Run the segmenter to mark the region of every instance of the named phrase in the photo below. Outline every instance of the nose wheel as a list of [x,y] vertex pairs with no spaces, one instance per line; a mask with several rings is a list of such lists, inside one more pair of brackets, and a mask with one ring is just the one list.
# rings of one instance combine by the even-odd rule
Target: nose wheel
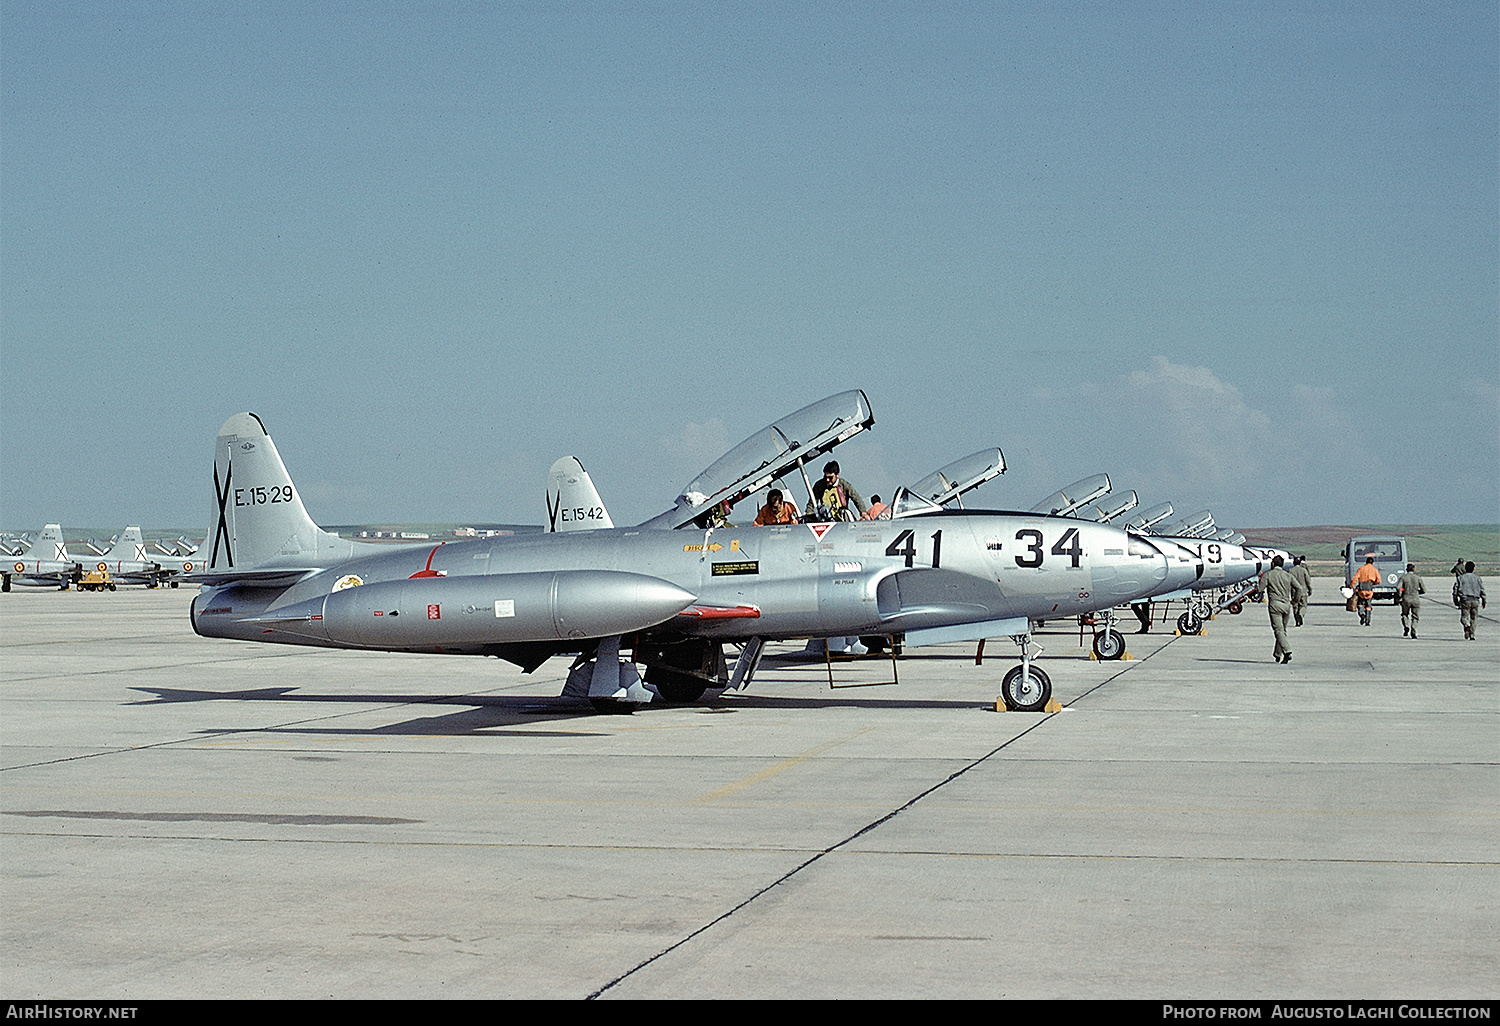
[[1010,711],[1042,712],[1051,697],[1051,682],[1046,673],[1037,667],[1021,665],[1014,667],[1006,673],[1002,681],[1002,698]]
[[1112,629],[1107,629],[1095,634],[1093,638],[1093,651],[1100,660],[1116,660],[1123,657],[1126,649],[1124,636],[1119,631]]
[[1178,631],[1183,635],[1196,635],[1201,634],[1203,627],[1203,620],[1190,610],[1180,615],[1177,621]]
[[1032,664],[1031,634],[1012,635],[1012,641],[1020,647],[1022,662],[1003,675],[1001,700],[1008,711],[1043,712],[1051,697],[1051,681],[1046,673]]

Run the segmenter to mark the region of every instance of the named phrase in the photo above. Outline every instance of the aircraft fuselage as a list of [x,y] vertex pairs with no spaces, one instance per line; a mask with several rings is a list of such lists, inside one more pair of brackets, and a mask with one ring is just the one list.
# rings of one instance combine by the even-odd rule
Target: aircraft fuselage
[[492,645],[535,642],[558,644],[657,629],[709,639],[818,637],[899,633],[930,626],[1075,615],[1152,593],[1182,575],[1189,584],[1198,571],[1180,569],[1153,544],[1114,527],[1060,517],[975,511],[924,515],[889,521],[688,530],[619,528],[570,534],[524,535],[370,552],[310,574],[287,587],[269,588],[243,582],[208,588],[193,602],[193,627],[206,636],[336,647],[413,651],[482,652]]

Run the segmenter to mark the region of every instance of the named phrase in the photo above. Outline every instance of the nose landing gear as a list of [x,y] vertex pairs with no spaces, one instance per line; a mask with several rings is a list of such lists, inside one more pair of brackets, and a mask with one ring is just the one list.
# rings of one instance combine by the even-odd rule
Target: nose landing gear
[[1043,712],[1052,696],[1051,681],[1046,672],[1032,665],[1032,651],[1031,634],[1011,635],[1012,641],[1021,648],[1021,664],[1008,671],[1002,679],[1002,693],[997,704],[997,708],[1003,703],[1004,708],[1011,711],[1032,712]]

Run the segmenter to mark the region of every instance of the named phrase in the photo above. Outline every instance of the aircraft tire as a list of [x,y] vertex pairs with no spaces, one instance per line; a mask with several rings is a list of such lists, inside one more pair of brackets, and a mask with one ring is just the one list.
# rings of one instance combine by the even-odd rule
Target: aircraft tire
[[1203,621],[1192,612],[1188,611],[1180,615],[1177,622],[1177,629],[1184,635],[1199,635],[1203,628]]
[[1123,658],[1126,648],[1125,639],[1121,633],[1111,628],[1094,634],[1093,639],[1093,651],[1100,660],[1115,660]]
[[658,665],[648,668],[646,679],[654,687],[663,700],[677,704],[685,704],[694,702],[701,698],[708,684],[700,678],[688,674],[676,672],[666,667]]
[[11,591],[11,580],[9,576],[5,576],[0,584],[0,591],[7,592]]
[[1028,676],[1023,680],[1023,665],[1017,665],[1007,672],[1002,681],[1002,696],[1007,708],[1012,711],[1033,712],[1043,711],[1051,696],[1051,682],[1046,672],[1033,665]]

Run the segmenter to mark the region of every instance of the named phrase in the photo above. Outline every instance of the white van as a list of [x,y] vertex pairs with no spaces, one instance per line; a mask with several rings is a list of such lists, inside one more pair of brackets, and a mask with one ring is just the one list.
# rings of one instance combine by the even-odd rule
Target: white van
[[1404,537],[1371,535],[1351,538],[1343,553],[1346,561],[1345,583],[1349,582],[1358,568],[1366,562],[1367,557],[1374,555],[1376,568],[1380,573],[1380,580],[1374,588],[1374,597],[1394,599],[1396,595],[1397,582],[1406,569],[1408,559],[1406,543]]

